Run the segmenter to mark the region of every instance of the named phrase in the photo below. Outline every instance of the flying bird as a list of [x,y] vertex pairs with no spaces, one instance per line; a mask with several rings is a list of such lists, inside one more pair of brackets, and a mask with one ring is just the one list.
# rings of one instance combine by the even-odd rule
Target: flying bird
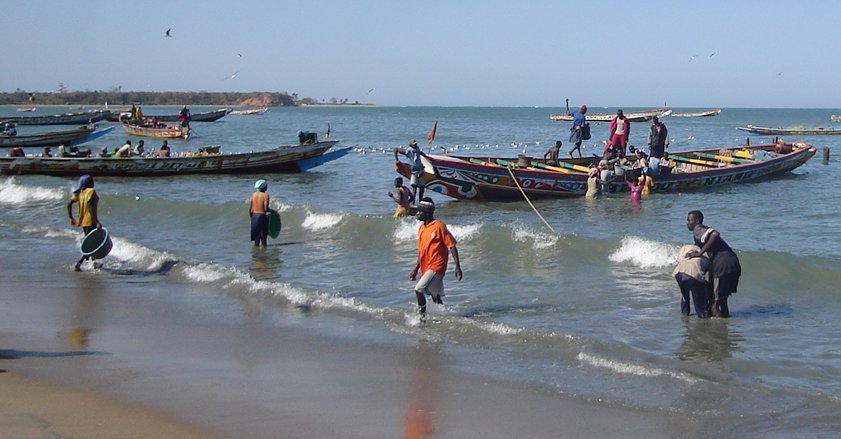
[[237,53],[238,57],[242,57],[243,55],[241,53]]
[[168,29],[167,29],[165,33],[165,37],[172,37],[171,32],[172,29],[170,28]]
[[239,71],[235,72],[231,75],[227,77],[223,78],[223,80],[233,79],[237,76],[238,72]]
[[694,60],[695,58],[699,56],[700,55],[694,55],[692,56],[691,56],[689,60],[690,60],[690,62]]
[[710,54],[709,57],[710,58],[711,58],[716,55],[717,52],[714,52]]
[[367,94],[368,94],[372,93],[375,89],[376,88],[372,88],[368,90]]
[[782,75],[783,72],[780,72],[778,73],[777,74],[778,77]]

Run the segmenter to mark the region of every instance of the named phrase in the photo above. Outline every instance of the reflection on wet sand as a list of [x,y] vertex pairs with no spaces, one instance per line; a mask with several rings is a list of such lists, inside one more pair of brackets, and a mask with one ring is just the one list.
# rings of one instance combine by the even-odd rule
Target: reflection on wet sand
[[93,328],[97,326],[99,313],[102,303],[103,290],[101,280],[95,276],[79,276],[81,285],[76,290],[68,330],[66,336],[68,343],[75,349],[87,349],[89,342],[89,337]]
[[280,258],[282,251],[280,247],[274,246],[269,247],[259,248],[253,248],[251,262],[248,268],[248,272],[253,279],[259,281],[274,281],[279,277],[278,270],[283,267],[283,262]]
[[435,424],[437,402],[439,392],[440,378],[439,374],[443,366],[440,343],[431,342],[426,340],[420,340],[418,347],[405,359],[411,365],[410,379],[407,389],[407,409],[404,421],[403,439],[415,439],[426,438],[436,433]]

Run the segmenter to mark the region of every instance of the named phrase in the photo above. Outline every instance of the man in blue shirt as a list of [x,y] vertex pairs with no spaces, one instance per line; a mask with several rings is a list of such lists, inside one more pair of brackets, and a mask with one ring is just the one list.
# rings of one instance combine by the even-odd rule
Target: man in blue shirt
[[575,144],[569,153],[571,158],[573,158],[573,152],[577,150],[580,158],[582,155],[580,149],[583,140],[586,140],[583,132],[584,126],[585,128],[587,107],[586,105],[582,105],[578,111],[570,111],[569,104],[569,99],[566,99],[566,108],[567,114],[573,117],[573,124],[570,130],[571,132],[569,141]]

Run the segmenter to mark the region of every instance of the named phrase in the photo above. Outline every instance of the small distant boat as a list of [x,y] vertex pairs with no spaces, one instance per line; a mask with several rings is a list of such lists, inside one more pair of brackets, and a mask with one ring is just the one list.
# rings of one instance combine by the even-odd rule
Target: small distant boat
[[672,113],[670,117],[680,117],[684,118],[699,117],[708,117],[715,116],[721,113],[722,109],[714,109],[710,110],[696,112],[676,113]]
[[315,143],[284,146],[265,151],[223,154],[218,152],[219,147],[206,147],[194,152],[172,157],[43,157],[29,156],[0,158],[0,173],[7,175],[31,174],[61,176],[75,176],[87,174],[97,176],[141,177],[172,176],[202,174],[238,174],[292,172],[302,172],[346,155],[351,148],[332,149],[339,141],[325,141]]
[[[223,108],[212,111],[196,113],[192,113],[190,121],[193,122],[213,122],[223,117],[231,112],[231,110],[227,108]],[[163,115],[147,114],[143,113],[144,119],[157,118],[158,121],[163,122],[175,122],[179,121],[179,115],[175,114]],[[130,115],[129,112],[114,112],[106,119],[110,121],[119,121],[122,116]]]
[[0,148],[23,147],[49,146],[68,145],[68,146],[80,144],[97,138],[112,130],[112,126],[97,132],[97,125],[87,125],[76,129],[43,133],[30,135],[0,136]]
[[790,128],[777,128],[763,127],[751,125],[747,125],[746,127],[736,127],[740,130],[762,135],[841,135],[841,129],[819,127],[811,128],[804,128],[800,127]]
[[190,130],[189,127],[183,127],[159,122],[156,127],[150,123],[145,123],[141,125],[136,125],[129,123],[127,119],[121,119],[121,125],[128,134],[136,136],[160,138],[179,138],[188,139]]
[[[671,110],[667,108],[659,108],[655,109],[629,112],[624,112],[625,117],[632,122],[639,122],[651,120],[655,116],[661,116]],[[610,122],[616,117],[616,113],[604,114],[586,114],[587,122]],[[571,121],[573,120],[572,116],[565,114],[553,114],[549,116],[552,121]]]
[[16,111],[19,112],[32,112],[36,111],[36,107],[34,106],[32,107],[25,107],[17,108]]
[[69,113],[53,115],[39,116],[25,116],[10,118],[4,118],[0,123],[14,122],[18,125],[80,125],[98,122],[105,119],[112,112],[109,110],[89,110],[91,111]]
[[265,113],[268,109],[267,107],[263,107],[263,108],[243,110],[234,110],[229,113],[232,115],[259,115]]
[[[507,158],[457,156],[426,154],[421,157],[424,184],[427,189],[458,199],[484,201],[522,201],[524,192],[530,198],[563,198],[585,196],[590,166],[599,163],[599,157],[588,157],[560,160],[556,166],[545,165],[542,160],[527,157]],[[784,144],[785,143],[676,152],[670,154],[671,166],[661,166],[659,175],[655,176],[652,192],[674,192],[749,181],[790,171],[802,165],[817,153],[816,147],[804,143]],[[607,192],[627,192],[629,187],[621,176],[615,176],[605,183]],[[399,160],[395,151],[395,170],[406,178],[411,177],[411,164]],[[623,171],[635,175],[642,169],[636,168]]]
[[831,115],[830,118],[831,121],[834,122],[841,122],[841,116],[837,115]]

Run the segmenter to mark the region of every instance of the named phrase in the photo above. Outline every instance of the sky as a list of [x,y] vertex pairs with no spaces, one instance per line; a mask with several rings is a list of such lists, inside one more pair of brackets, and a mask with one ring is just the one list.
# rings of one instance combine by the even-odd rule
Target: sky
[[0,60],[0,91],[52,91],[62,83],[70,90],[185,91],[264,91],[297,93],[299,97],[356,101],[391,106],[563,106],[567,97],[572,105],[623,107],[694,107],[841,108],[841,37],[841,1],[707,1],[416,0],[130,1],[85,1],[30,0],[4,3],[0,35],[5,50]]

